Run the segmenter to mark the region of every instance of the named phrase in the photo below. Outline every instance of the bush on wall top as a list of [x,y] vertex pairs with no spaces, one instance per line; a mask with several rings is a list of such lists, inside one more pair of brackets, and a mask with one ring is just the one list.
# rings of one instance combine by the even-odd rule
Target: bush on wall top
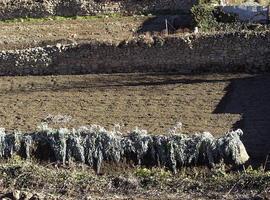
[[204,31],[212,29],[217,26],[217,22],[214,15],[214,12],[213,12],[215,8],[210,4],[203,3],[201,4],[199,3],[198,5],[194,5],[191,10],[195,24]]
[[214,2],[210,0],[200,0],[198,4],[193,6],[191,10],[195,26],[197,26],[203,31],[207,31],[216,30],[220,29],[220,25],[222,27],[227,24],[230,26],[231,25],[238,22],[238,17],[236,14],[232,14],[226,13],[219,8],[221,7],[218,7],[214,6]]

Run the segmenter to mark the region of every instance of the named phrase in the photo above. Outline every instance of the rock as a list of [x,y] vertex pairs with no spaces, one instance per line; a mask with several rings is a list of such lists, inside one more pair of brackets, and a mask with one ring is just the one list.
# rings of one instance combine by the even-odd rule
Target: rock
[[33,195],[32,193],[24,191],[15,190],[15,191],[8,193],[3,196],[0,196],[0,199],[4,199],[8,200],[6,199],[17,200],[40,200],[44,199],[44,196],[40,194],[35,194]]
[[61,43],[57,43],[56,46],[59,50],[61,50],[62,44]]
[[29,200],[40,200],[44,198],[42,196],[38,194],[34,194]]
[[29,192],[24,191],[20,193],[20,199],[18,200],[30,200],[30,199],[32,196],[33,195]]
[[15,200],[19,200],[21,195],[21,192],[17,190],[16,190],[12,192],[13,199]]
[[139,183],[138,179],[137,179],[134,177],[128,177],[128,178],[120,176],[121,177],[117,177],[112,180],[112,186],[117,189],[120,188],[122,189],[120,190],[137,190],[139,187]]

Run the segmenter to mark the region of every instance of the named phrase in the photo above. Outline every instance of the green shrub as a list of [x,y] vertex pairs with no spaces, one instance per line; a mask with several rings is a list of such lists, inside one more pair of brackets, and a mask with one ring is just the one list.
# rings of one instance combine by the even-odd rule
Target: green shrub
[[203,31],[205,31],[213,29],[218,25],[218,23],[214,15],[214,10],[215,10],[214,6],[212,6],[208,4],[197,4],[199,5],[194,5],[191,10],[193,17],[195,25],[196,26],[197,26]]

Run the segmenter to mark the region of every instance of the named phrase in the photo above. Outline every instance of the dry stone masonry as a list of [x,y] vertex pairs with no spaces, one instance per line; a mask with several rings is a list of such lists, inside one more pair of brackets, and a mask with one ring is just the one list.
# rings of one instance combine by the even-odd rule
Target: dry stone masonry
[[189,11],[192,6],[195,2],[195,0],[114,0],[110,1],[102,0],[0,0],[0,19],[24,18],[27,17],[37,17],[60,16],[80,16],[101,14],[114,13],[126,13],[130,14],[135,13],[144,13],[164,11],[164,10],[171,11],[181,10],[181,11],[185,12]]
[[0,75],[36,75],[59,74],[111,73],[138,72],[170,72],[187,73],[210,72],[246,72],[248,73],[269,72],[270,66],[270,31],[262,32],[242,32],[224,33],[202,34],[188,34],[184,36],[155,37],[140,37],[118,43],[100,42],[93,41],[80,43],[66,44],[57,44],[52,46],[38,47],[28,49],[0,51]]
[[149,135],[144,131],[137,130],[125,136],[118,131],[108,131],[101,127],[96,125],[71,130],[65,129],[52,129],[45,125],[43,125],[42,129],[37,132],[29,134],[17,132],[13,133],[7,133],[2,129],[0,132],[0,158],[9,158],[14,155],[18,155],[27,159],[33,158],[50,161],[56,161],[61,163],[78,162],[88,164],[99,172],[103,162],[114,163],[127,162],[131,162],[137,165],[142,165],[150,167],[155,166],[164,166],[175,172],[181,167],[201,164],[204,165],[213,165],[222,161],[228,164],[239,165],[244,164],[249,158],[245,148],[239,137],[244,133],[241,130],[233,131],[217,139],[213,137],[210,133],[196,134],[192,136],[181,134],[157,135]]

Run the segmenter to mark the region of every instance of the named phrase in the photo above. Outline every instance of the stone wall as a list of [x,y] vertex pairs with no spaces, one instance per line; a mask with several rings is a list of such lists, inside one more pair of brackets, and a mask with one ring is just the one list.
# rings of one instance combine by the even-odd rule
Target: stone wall
[[15,155],[29,159],[33,158],[43,160],[64,163],[70,163],[74,161],[87,164],[95,169],[99,174],[102,164],[105,162],[118,164],[124,162],[130,162],[140,166],[141,165],[151,167],[155,166],[162,167],[166,167],[176,173],[178,168],[185,166],[204,165],[213,166],[223,161],[227,164],[231,164],[236,166],[241,165],[248,161],[249,157],[243,144],[239,138],[244,134],[240,129],[230,132],[219,138],[214,138],[210,133],[196,134],[192,136],[188,136],[184,134],[164,135],[149,135],[144,131],[136,130],[125,136],[120,132],[115,131],[111,132],[99,126],[83,127],[77,129],[69,130],[64,128],[56,130],[43,125],[44,129],[31,134],[23,133],[7,133],[2,129],[0,129],[0,158],[10,158]]
[[164,38],[156,37],[136,38],[129,41],[124,41],[118,44],[110,43],[94,42],[64,45],[58,44],[53,46],[39,47],[22,50],[18,50],[0,51],[0,75],[33,75],[56,74],[73,74],[96,73],[112,73],[135,72],[170,72],[187,73],[210,72],[268,72],[270,68],[270,31],[263,32],[249,32],[231,33],[209,34],[189,34],[185,36],[171,36]]
[[165,11],[177,11],[175,10],[189,11],[194,4],[196,0],[114,0],[110,1],[100,0],[0,0],[0,19],[9,19],[21,17],[35,17],[58,16],[74,16],[78,15],[82,16],[87,15],[93,15],[101,13],[144,13]]

